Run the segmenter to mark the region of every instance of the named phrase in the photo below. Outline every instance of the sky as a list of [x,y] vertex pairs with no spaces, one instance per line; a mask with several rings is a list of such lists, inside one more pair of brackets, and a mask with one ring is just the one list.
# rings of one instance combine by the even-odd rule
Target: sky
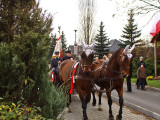
[[[61,26],[61,31],[65,31],[64,32],[67,42],[68,45],[73,45],[75,40],[75,33],[74,31],[76,28],[77,32],[77,40],[79,40],[78,35],[80,31],[79,30],[80,23],[79,18],[79,10],[78,3],[79,5],[79,0],[40,0],[40,6],[43,10],[47,10],[47,13],[50,13],[53,17],[53,23],[52,27],[54,28],[52,32],[54,34],[56,33],[58,36],[58,26]],[[97,31],[101,21],[103,21],[105,26],[105,30],[107,34],[107,36],[111,39],[121,39],[122,31],[125,24],[127,24],[127,13],[122,6],[126,3],[120,2],[119,1],[121,0],[96,0],[96,5],[95,24],[95,28],[98,28],[96,29]],[[140,37],[144,37],[148,36],[152,25],[151,23],[147,25],[143,30],[142,28],[142,36]],[[144,21],[147,21],[148,17],[137,17],[135,21],[139,26],[140,29],[143,25]],[[116,2],[120,3],[119,4],[118,8]],[[114,18],[113,16],[116,12],[116,16]]]

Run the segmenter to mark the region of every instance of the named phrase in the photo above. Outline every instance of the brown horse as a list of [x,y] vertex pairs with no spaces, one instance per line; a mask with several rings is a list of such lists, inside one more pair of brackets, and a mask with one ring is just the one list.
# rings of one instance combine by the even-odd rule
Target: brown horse
[[[93,87],[93,85],[91,81],[91,68],[94,56],[93,51],[92,53],[93,45],[83,45],[84,50],[81,55],[81,59],[79,63],[78,67],[76,71],[75,78],[75,86],[79,95],[80,99],[82,103],[83,115],[84,120],[87,120],[88,118],[86,112],[87,104],[90,100],[91,96],[91,92]],[[59,73],[62,84],[65,84],[70,85],[71,83],[70,79],[71,77],[72,71],[73,73],[74,66],[76,63],[75,61],[71,60],[67,60],[61,63],[61,64]],[[67,111],[70,112],[69,104],[71,101],[71,96],[68,92],[69,96],[69,101],[67,105],[68,109]]]
[[[132,60],[132,56],[131,52],[132,52],[135,46],[133,46],[130,50],[128,45],[127,45],[125,49],[120,49],[115,52],[110,60],[108,64],[107,64],[104,62],[94,63],[92,66],[92,73],[94,80],[95,83],[102,88],[104,88],[106,89],[106,93],[108,98],[109,112],[109,119],[111,120],[115,119],[114,118],[112,114],[112,105],[111,92],[114,88],[118,92],[120,108],[119,113],[116,118],[117,120],[121,120],[122,119],[122,115],[123,97],[123,87],[124,77],[130,75],[130,64]],[[100,102],[99,104],[101,104]]]
[[[74,69],[74,65],[76,64],[76,61],[68,59],[64,61],[63,61],[60,66],[59,70],[59,74],[60,80],[62,85],[66,86],[70,86],[71,84],[71,76]],[[71,112],[71,108],[70,110],[69,105],[71,102],[71,94],[70,96],[69,91],[68,89],[68,93],[69,101],[67,103],[67,112]]]

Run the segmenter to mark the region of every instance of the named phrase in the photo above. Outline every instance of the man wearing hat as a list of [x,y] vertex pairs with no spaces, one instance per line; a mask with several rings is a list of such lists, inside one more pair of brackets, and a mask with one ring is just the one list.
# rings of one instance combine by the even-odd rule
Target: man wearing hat
[[59,71],[58,67],[59,65],[62,61],[62,60],[59,56],[59,51],[55,51],[55,57],[51,59],[51,68],[54,73],[56,76],[57,80],[59,80],[58,71]]
[[68,59],[73,59],[71,55],[71,51],[69,50],[66,51],[66,56],[65,56],[61,59],[64,61]]

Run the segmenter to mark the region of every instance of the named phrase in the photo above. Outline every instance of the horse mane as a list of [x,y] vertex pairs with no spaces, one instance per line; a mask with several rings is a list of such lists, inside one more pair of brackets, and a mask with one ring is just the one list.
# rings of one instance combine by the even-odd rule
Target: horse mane
[[114,53],[110,59],[108,63],[109,64],[112,62],[115,57],[117,57],[117,56],[122,49],[123,49],[125,48],[120,48],[115,52]]

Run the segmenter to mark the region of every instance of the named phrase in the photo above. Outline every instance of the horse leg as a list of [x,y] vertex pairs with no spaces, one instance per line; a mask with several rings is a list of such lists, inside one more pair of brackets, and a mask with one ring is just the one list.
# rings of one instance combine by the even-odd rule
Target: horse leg
[[99,111],[103,111],[102,107],[101,106],[101,100],[102,94],[102,90],[105,90],[102,88],[100,88],[99,96],[99,100],[98,109]]
[[83,120],[88,120],[87,113],[86,114],[87,105],[91,98],[91,94],[87,95],[86,99],[84,96],[83,99],[82,103],[83,115]]
[[121,88],[122,89],[117,89],[118,94],[119,98],[119,102],[120,106],[119,113],[116,118],[116,120],[121,120],[122,118],[122,109],[124,100],[123,99],[123,84]]
[[67,112],[70,113],[71,113],[71,108],[70,110],[69,106],[71,102],[71,95],[69,93],[69,99],[67,103]]
[[109,120],[114,120],[114,117],[112,113],[112,103],[111,92],[107,92],[108,101],[109,109]]
[[83,120],[88,120],[87,114],[86,111],[87,107],[87,103],[90,101],[91,97],[91,93],[87,94],[84,94],[84,90],[82,93],[82,90],[80,90],[79,95],[82,105],[83,113]]
[[92,91],[93,99],[92,105],[95,106],[96,106],[96,100],[95,95],[95,91]]

